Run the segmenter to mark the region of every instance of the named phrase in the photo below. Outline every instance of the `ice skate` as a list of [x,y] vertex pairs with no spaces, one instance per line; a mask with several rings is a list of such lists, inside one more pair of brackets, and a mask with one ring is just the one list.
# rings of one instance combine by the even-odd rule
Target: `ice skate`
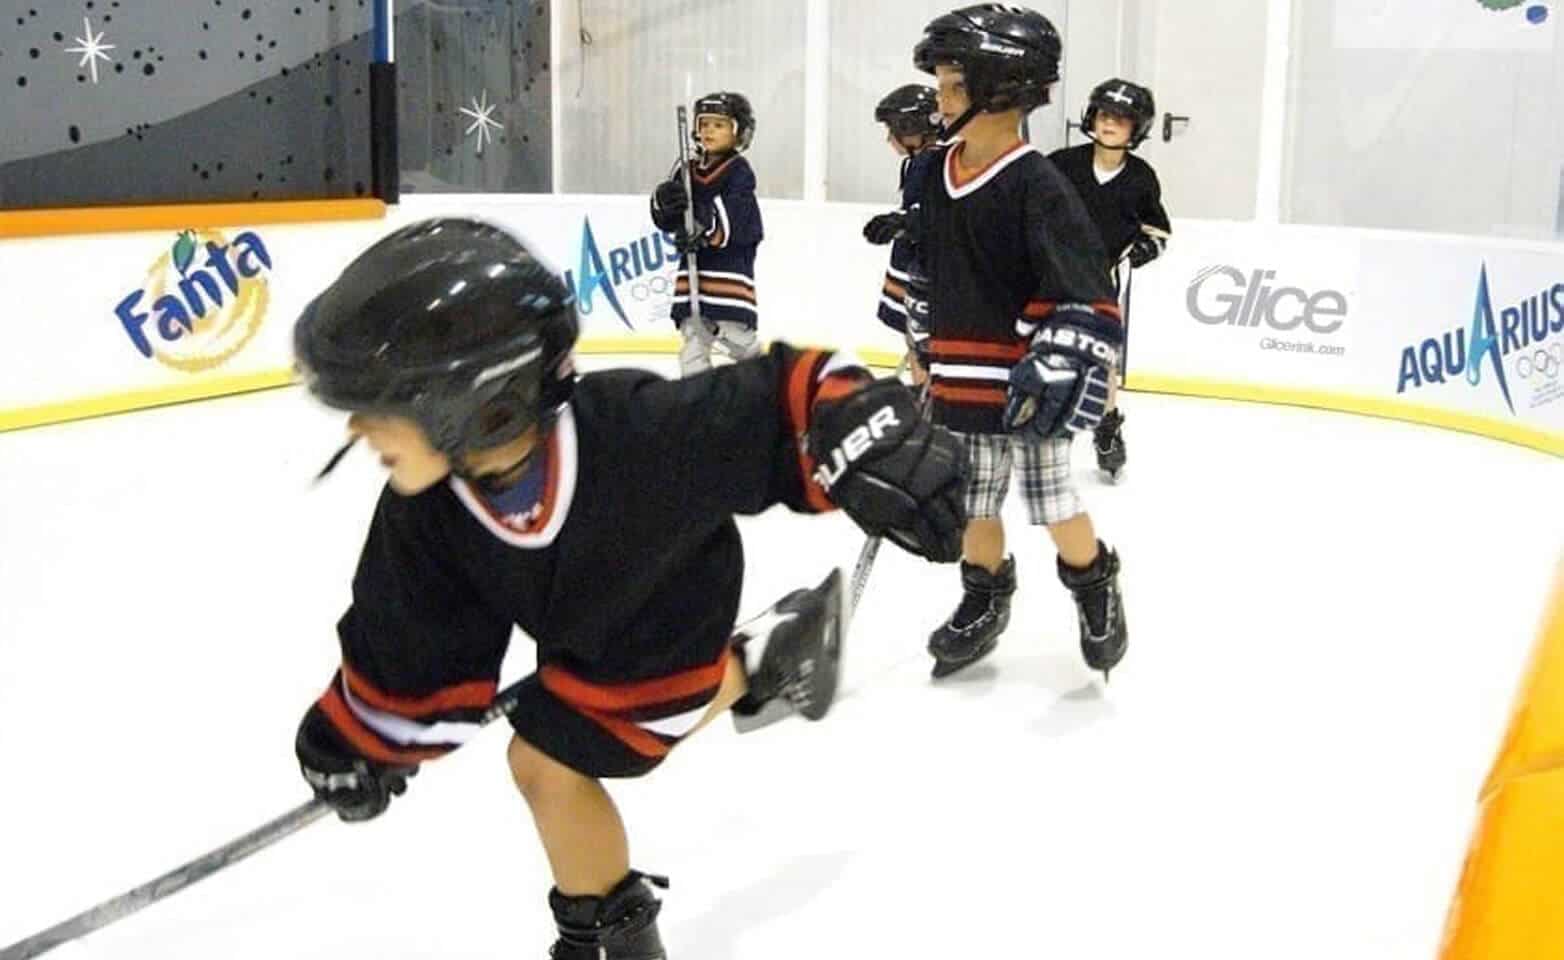
[[961,575],[965,593],[958,607],[948,620],[931,634],[927,650],[935,659],[931,677],[940,679],[975,663],[992,652],[1009,621],[1011,597],[1016,588],[1014,557],[1006,557],[997,575],[964,560],[961,565]]

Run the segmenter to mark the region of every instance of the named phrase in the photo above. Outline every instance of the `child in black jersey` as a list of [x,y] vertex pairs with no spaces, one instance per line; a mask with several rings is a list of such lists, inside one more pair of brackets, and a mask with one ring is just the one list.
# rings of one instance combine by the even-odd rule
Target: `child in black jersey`
[[962,566],[964,596],[956,610],[928,639],[937,679],[987,656],[1007,624],[1017,578],[1000,517],[1012,470],[1019,475],[1031,524],[1046,525],[1058,552],[1058,576],[1077,601],[1082,656],[1090,667],[1107,672],[1121,660],[1128,641],[1115,552],[1100,541],[1072,483],[1070,464],[1071,437],[1100,421],[1123,333],[1097,232],[1075,192],[1060,172],[1019,134],[1023,116],[1046,102],[1058,77],[1062,43],[1051,22],[1033,10],[983,3],[932,20],[915,49],[915,65],[937,77],[939,104],[954,144],[934,150],[916,219],[917,266],[908,285],[908,326],[927,341],[933,419],[961,435],[972,459]]
[[[700,98],[694,105],[694,138],[700,149],[689,170],[692,197],[686,192],[683,171],[678,168],[653,191],[650,210],[657,227],[673,235],[681,252],[671,316],[683,339],[679,360],[684,376],[710,369],[714,348],[739,361],[760,353],[755,272],[756,251],[765,234],[756,195],[756,175],[742,153],[752,144],[756,121],[750,102],[739,92],[716,92]],[[696,257],[698,287],[693,294],[701,322],[694,323],[689,263],[692,252]],[[689,235],[686,214],[693,204],[695,235]]]
[[959,551],[965,459],[958,441],[921,418],[909,390],[893,380],[876,381],[841,355],[774,344],[769,353],[698,376],[670,382],[640,370],[576,375],[570,362],[578,328],[574,303],[563,283],[514,236],[476,220],[450,219],[412,223],[369,248],[306,308],[294,331],[295,351],[307,386],[326,405],[351,412],[349,430],[375,448],[389,472],[352,583],[352,603],[337,625],[342,665],[299,726],[295,746],[303,775],[318,797],[347,821],[381,814],[421,763],[448,753],[473,735],[494,702],[501,662],[515,626],[537,641],[538,668],[502,706],[515,732],[508,755],[512,778],[530,808],[555,879],[548,899],[560,930],[554,960],[663,960],[656,919],[660,903],[629,863],[624,826],[600,779],[647,774],[687,736],[729,707],[753,718],[770,702],[790,704],[807,719],[822,718],[834,696],[842,625],[840,576],[786,598],[734,634],[743,570],[742,546],[733,518],[781,503],[801,512],[841,507],[862,526],[932,559],[954,561]]
[[[880,322],[906,337],[907,332],[906,285],[914,257],[914,242],[908,231],[908,218],[916,215],[921,182],[928,163],[923,162],[944,133],[935,92],[930,86],[908,83],[893,90],[880,100],[875,109],[875,120],[885,126],[887,142],[901,160],[899,186],[901,206],[897,211],[872,218],[864,228],[865,239],[876,245],[891,244],[890,260],[882,285],[877,312]],[[921,384],[926,376],[910,342],[906,361],[914,384]]]
[[[1109,270],[1122,300],[1129,280],[1129,270],[1143,267],[1161,255],[1171,234],[1170,220],[1162,204],[1160,182],[1150,164],[1132,153],[1148,136],[1157,111],[1151,89],[1114,77],[1094,87],[1082,117],[1081,128],[1093,142],[1055,151],[1049,158],[1075,186],[1105,243]],[[1093,435],[1099,469],[1116,481],[1127,460],[1122,433],[1123,418],[1117,407],[1117,374],[1110,392],[1108,411]]]

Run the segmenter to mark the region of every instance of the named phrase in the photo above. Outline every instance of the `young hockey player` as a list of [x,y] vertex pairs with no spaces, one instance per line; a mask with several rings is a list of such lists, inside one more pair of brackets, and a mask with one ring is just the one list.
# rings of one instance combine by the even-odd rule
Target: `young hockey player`
[[[1048,157],[1076,188],[1104,241],[1110,269],[1122,303],[1129,274],[1121,269],[1124,260],[1137,270],[1161,255],[1171,234],[1171,223],[1162,204],[1160,183],[1151,165],[1132,153],[1149,135],[1157,111],[1151,89],[1114,77],[1094,87],[1082,116],[1081,130],[1094,142],[1056,151]],[[1117,406],[1117,372],[1111,383],[1108,411],[1093,435],[1098,467],[1111,479],[1117,479],[1128,458],[1121,430],[1124,419]]]
[[[869,242],[878,245],[891,243],[890,260],[883,282],[877,317],[887,326],[906,336],[905,286],[914,255],[913,239],[907,232],[908,217],[915,215],[919,185],[928,164],[921,159],[938,143],[943,130],[934,89],[920,84],[907,84],[890,91],[875,107],[875,120],[885,126],[887,141],[901,160],[899,189],[903,203],[898,211],[873,217],[864,227],[864,236]],[[908,362],[914,384],[922,383],[925,374],[909,341]]]
[[[681,335],[680,367],[685,376],[710,368],[714,347],[737,361],[760,353],[755,276],[756,249],[764,236],[753,168],[741,154],[754,140],[755,116],[748,100],[737,92],[716,92],[700,98],[693,107],[697,156],[691,160],[690,180],[693,199],[686,191],[683,174],[677,163],[669,178],[657,186],[651,198],[651,215],[658,228],[673,235],[681,252],[671,316]],[[689,253],[697,254],[699,325],[692,322]],[[685,214],[694,205],[695,234],[688,233]]]
[[515,732],[507,753],[513,779],[531,811],[554,876],[549,902],[558,924],[555,960],[658,960],[664,958],[648,876],[630,869],[624,825],[599,779],[647,774],[688,735],[728,707],[752,715],[774,700],[818,720],[833,702],[842,625],[839,576],[785,597],[752,627],[732,634],[744,564],[734,517],[782,503],[802,512],[841,507],[870,533],[881,532],[912,551],[949,563],[959,554],[965,457],[958,440],[920,418],[910,391],[894,380],[875,381],[840,355],[774,345],[769,353],[696,378],[668,381],[638,370],[574,376],[571,358],[578,318],[565,285],[511,234],[480,222],[450,218],[410,224],[370,247],[306,308],[294,331],[295,350],[306,384],[320,402],[350,412],[349,431],[370,443],[389,472],[353,579],[352,604],[337,624],[342,664],[297,730],[296,751],[306,782],[347,821],[380,814],[420,765],[462,745],[491,701],[513,626],[538,641],[538,671],[524,680],[508,717]]
[[1082,654],[1089,667],[1107,672],[1119,662],[1127,646],[1127,628],[1118,581],[1119,556],[1099,540],[1074,488],[1070,468],[1071,436],[1094,426],[1103,414],[1110,372],[1116,363],[1122,332],[1097,233],[1077,195],[1060,173],[1019,135],[1022,117],[1045,103],[1058,76],[1062,42],[1049,20],[1032,10],[986,3],[961,9],[931,21],[914,51],[917,68],[935,75],[948,136],[963,139],[936,152],[937,169],[925,180],[918,219],[918,266],[908,287],[909,326],[928,339],[933,419],[962,435],[972,459],[961,571],[964,596],[954,613],[929,638],[935,678],[951,674],[990,653],[1007,624],[1017,580],[1014,559],[1006,555],[1001,511],[1014,465],[1032,524],[1047,526],[1058,552],[1058,576],[1077,602]]

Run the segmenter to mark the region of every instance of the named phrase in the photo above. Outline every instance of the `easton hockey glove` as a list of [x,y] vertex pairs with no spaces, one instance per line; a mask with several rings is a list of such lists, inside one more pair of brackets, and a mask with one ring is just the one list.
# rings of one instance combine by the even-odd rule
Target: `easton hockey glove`
[[1056,319],[1035,332],[1030,350],[1011,371],[1004,419],[1007,428],[1036,440],[1053,439],[1095,429],[1105,413],[1112,371],[1117,367],[1123,332],[1116,322],[1083,307],[1055,313]]
[[961,557],[961,539],[966,524],[964,489],[970,467],[965,447],[949,430],[930,424],[921,414],[911,391],[897,380],[878,380],[839,399],[817,402],[807,440],[808,450],[818,465],[814,477],[829,497],[869,535],[887,537],[910,552],[936,562],[953,562]]
[[299,726],[295,747],[302,774],[317,798],[332,807],[342,820],[351,822],[369,820],[384,812],[393,797],[405,793],[408,778],[417,774],[417,766],[398,766],[381,764],[358,755],[342,738],[316,705],[312,705]]

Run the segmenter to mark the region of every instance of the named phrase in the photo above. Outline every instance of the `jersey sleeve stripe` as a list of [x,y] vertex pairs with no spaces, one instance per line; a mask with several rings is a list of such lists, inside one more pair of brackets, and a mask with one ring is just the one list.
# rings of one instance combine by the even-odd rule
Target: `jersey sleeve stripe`
[[818,350],[808,350],[795,357],[787,374],[784,401],[784,410],[790,430],[796,440],[797,456],[807,503],[811,509],[822,512],[832,509],[832,504],[813,478],[816,465],[802,440],[810,425],[810,413],[817,381],[816,370],[824,360],[824,354]]
[[454,710],[484,710],[491,704],[497,689],[497,682],[477,681],[450,686],[426,695],[414,697],[393,695],[380,690],[345,662],[341,668],[348,692],[373,708],[411,719]]
[[987,406],[1005,406],[1007,399],[1007,390],[997,388],[957,387],[934,382],[931,386],[931,393],[935,398],[946,401]]
[[452,748],[397,748],[389,745],[355,715],[343,700],[335,681],[317,703],[336,731],[361,755],[376,762],[401,765],[421,763],[445,755]]
[[565,702],[576,707],[602,711],[619,712],[671,702],[713,690],[720,685],[731,653],[725,650],[722,656],[713,664],[664,677],[631,683],[604,685],[581,679],[562,667],[548,663],[539,669],[539,677],[544,687]]

